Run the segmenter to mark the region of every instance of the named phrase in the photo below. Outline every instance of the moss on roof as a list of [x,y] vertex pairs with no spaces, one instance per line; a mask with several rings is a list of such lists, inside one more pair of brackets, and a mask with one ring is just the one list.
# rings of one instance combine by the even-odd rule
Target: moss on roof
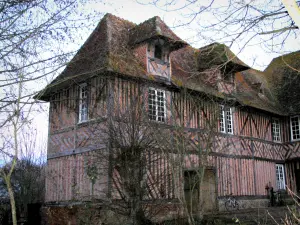
[[226,72],[237,71],[245,70],[249,68],[246,64],[239,59],[226,45],[218,43],[214,43],[203,47],[199,49],[198,62],[198,67],[200,71],[203,71],[212,67],[213,66],[220,66],[226,70]]
[[168,41],[172,50],[178,49],[186,45],[187,45],[187,43],[181,39],[162,21],[160,17],[156,16],[154,17],[149,19],[131,29],[129,33],[129,42],[131,45],[135,45],[151,39],[159,37]]
[[272,94],[278,101],[281,111],[291,114],[300,114],[300,50],[292,53],[281,56],[274,59],[272,61],[269,65],[264,72],[265,77],[270,87]]
[[277,114],[282,114],[278,106],[278,103],[276,99],[272,94],[270,90],[266,80],[263,72],[253,69],[248,70],[236,73],[235,77],[236,81],[236,96],[237,101],[241,103],[239,104],[250,106]]
[[[109,14],[106,14],[87,40],[62,73],[47,86],[37,97],[39,99],[49,101],[52,93],[78,82],[82,82],[91,77],[102,73],[115,74],[132,77],[136,77],[153,81],[161,81],[154,76],[149,76],[145,68],[134,54],[133,47],[153,38],[163,38],[174,45],[170,55],[172,72],[171,81],[168,85],[181,88],[184,87],[220,98],[233,97],[242,105],[246,105],[267,111],[282,115],[300,113],[300,77],[299,73],[300,67],[300,51],[279,57],[273,60],[266,70],[263,72],[251,69],[239,59],[234,54],[228,47],[222,44],[216,43],[197,49],[188,45],[173,33],[159,17],[154,17],[138,25]],[[229,95],[219,92],[216,86],[216,82],[212,82],[211,74],[214,74],[216,66],[226,73],[231,72],[235,72],[236,88],[236,93]],[[264,89],[261,94],[259,88]]]

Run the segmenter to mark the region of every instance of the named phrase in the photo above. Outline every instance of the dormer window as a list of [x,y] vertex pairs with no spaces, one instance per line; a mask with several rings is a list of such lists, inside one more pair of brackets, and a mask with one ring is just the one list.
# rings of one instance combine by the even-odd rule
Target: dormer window
[[258,92],[258,94],[264,95],[264,85],[260,82],[256,82],[258,83],[253,83],[252,85],[254,90]]
[[218,71],[216,72],[217,74],[216,76],[217,80],[217,87],[219,92],[229,94],[233,94],[231,93],[235,92],[235,80],[234,82],[235,77],[234,73],[231,72],[227,73],[224,71]]
[[158,45],[155,45],[154,52],[154,58],[158,59],[163,60],[163,56],[162,58],[163,55],[162,46]]
[[223,74],[223,80],[228,83],[234,83],[233,74],[231,73],[226,73],[228,74]]
[[259,92],[260,94],[264,94],[264,89],[261,87],[259,90]]
[[148,43],[148,47],[147,55],[148,61],[147,70],[150,74],[165,78],[165,79],[169,80],[170,78],[170,67],[169,58],[170,48],[169,43],[168,43],[164,40],[160,38],[159,38]]

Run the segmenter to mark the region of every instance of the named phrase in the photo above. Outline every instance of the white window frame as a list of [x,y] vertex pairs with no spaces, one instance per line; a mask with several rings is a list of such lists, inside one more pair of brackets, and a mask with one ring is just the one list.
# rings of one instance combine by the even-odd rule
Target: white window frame
[[277,190],[285,190],[286,188],[285,178],[285,174],[284,165],[282,164],[276,164],[276,172],[275,170],[276,176],[276,184]]
[[[85,83],[79,85],[79,115],[78,122],[80,123],[88,121],[88,93],[87,84]],[[83,107],[86,106],[86,108]]]
[[[291,116],[290,119],[290,126],[291,136],[291,140],[294,141],[300,140],[300,116],[298,115],[296,116]],[[293,126],[293,122],[291,121],[294,119],[297,120],[294,122],[298,123],[294,125],[296,126]],[[296,136],[296,138],[293,137]]]
[[272,140],[275,142],[281,142],[281,133],[280,120],[277,118],[272,118]]
[[233,108],[229,107],[225,107],[224,105],[220,105],[220,116],[219,120],[220,132],[222,133],[233,134]]
[[[149,120],[158,122],[165,123],[166,121],[166,95],[165,90],[149,87],[148,92],[148,114]],[[153,103],[153,104],[150,103],[150,99],[151,95],[150,96],[150,91],[154,91],[154,99],[152,99]],[[159,96],[160,97],[158,93],[162,93],[163,100],[161,101],[158,100]],[[150,106],[154,107],[154,111],[150,110]],[[158,115],[163,112],[163,116]],[[160,104],[161,102],[163,105],[162,107]],[[163,111],[159,109],[162,108],[163,110]],[[152,113],[154,112],[155,114]]]

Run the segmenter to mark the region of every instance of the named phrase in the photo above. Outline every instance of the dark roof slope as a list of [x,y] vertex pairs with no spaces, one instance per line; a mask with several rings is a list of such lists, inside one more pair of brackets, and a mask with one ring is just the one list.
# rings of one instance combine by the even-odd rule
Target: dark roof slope
[[176,51],[172,52],[170,56],[171,60],[172,75],[171,80],[173,85],[180,87],[186,87],[193,90],[202,92],[213,95],[221,98],[224,94],[217,92],[214,86],[209,83],[206,79],[208,71],[200,72],[198,69],[197,58],[199,54],[199,50],[194,48],[190,46],[185,47],[180,49]]
[[281,111],[286,114],[300,114],[300,50],[292,53],[281,56],[274,59],[272,61],[266,69],[265,68],[264,74],[272,92],[272,94],[278,101],[278,106]]
[[238,102],[243,105],[249,106],[267,111],[277,114],[282,114],[282,112],[278,106],[278,103],[276,99],[272,94],[263,72],[254,69],[250,69],[245,71],[239,72],[235,74],[236,86],[236,92],[235,97]]
[[[236,91],[230,95],[227,95],[218,91],[214,82],[211,82],[211,77],[214,70],[210,68],[219,64],[216,60],[207,70],[198,70],[199,56],[203,48],[197,49],[187,46],[171,54],[172,62],[172,84],[180,87],[183,86],[193,90],[206,93],[222,99],[228,97],[236,101],[242,105],[249,106],[271,112],[277,114],[283,114],[278,107],[277,101],[272,94],[263,72],[253,69],[249,69],[235,73]],[[241,63],[242,69],[248,68],[245,64],[240,61],[236,61],[236,63]],[[260,88],[262,88],[262,93],[260,93]]]
[[226,45],[218,43],[213,43],[211,44],[203,47],[199,49],[200,51],[198,57],[198,67],[200,71],[203,71],[210,68],[214,66],[221,66],[221,70],[222,68],[226,73],[238,71],[242,71],[250,68],[249,67],[248,65],[247,65],[238,58]]
[[[198,50],[189,46],[176,51],[171,54],[172,62],[172,80],[175,85],[178,84],[194,90],[204,92],[222,98],[229,97],[235,100],[241,104],[281,115],[285,115],[300,114],[300,51],[294,52],[274,59],[264,72],[250,68],[233,54],[227,46],[217,43],[213,44],[203,47]],[[230,71],[240,71],[235,74],[236,92],[230,95],[226,95],[217,91],[213,83],[210,83],[207,75],[214,66],[224,67],[224,72],[227,73]]]
[[[122,61],[127,61],[133,58],[133,54],[131,53],[132,57],[128,57],[127,45],[128,39],[128,33],[127,31],[135,26],[135,24],[117,17],[111,14],[106,14],[86,41],[77,53],[59,76],[52,81],[48,86],[35,97],[49,102],[50,94],[68,85],[73,85],[74,82],[81,82],[94,75],[104,71],[112,70],[112,67],[116,69],[123,64],[126,64]],[[117,50],[120,53],[116,54]]]

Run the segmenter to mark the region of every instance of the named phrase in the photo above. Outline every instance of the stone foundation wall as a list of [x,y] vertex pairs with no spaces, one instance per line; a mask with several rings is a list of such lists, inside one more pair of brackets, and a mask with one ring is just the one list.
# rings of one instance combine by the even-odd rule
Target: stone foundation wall
[[[259,198],[251,197],[253,196],[249,197],[236,198],[237,201],[239,206],[239,209],[259,208],[263,208],[268,207],[269,201],[269,199],[260,197]],[[222,198],[218,200],[218,205],[219,211],[227,211],[225,207],[225,201],[229,198]]]
[[[100,204],[81,203],[76,205],[72,204],[66,205],[50,205],[42,207],[42,212],[43,224],[48,225],[68,225],[91,224],[96,224],[117,225],[130,224],[130,218],[115,212],[119,210],[112,211],[109,207],[105,207]],[[171,220],[183,217],[183,210],[179,203],[171,203],[165,202],[163,203],[145,203],[144,206],[146,213],[146,217],[153,222],[159,222],[167,220]]]

